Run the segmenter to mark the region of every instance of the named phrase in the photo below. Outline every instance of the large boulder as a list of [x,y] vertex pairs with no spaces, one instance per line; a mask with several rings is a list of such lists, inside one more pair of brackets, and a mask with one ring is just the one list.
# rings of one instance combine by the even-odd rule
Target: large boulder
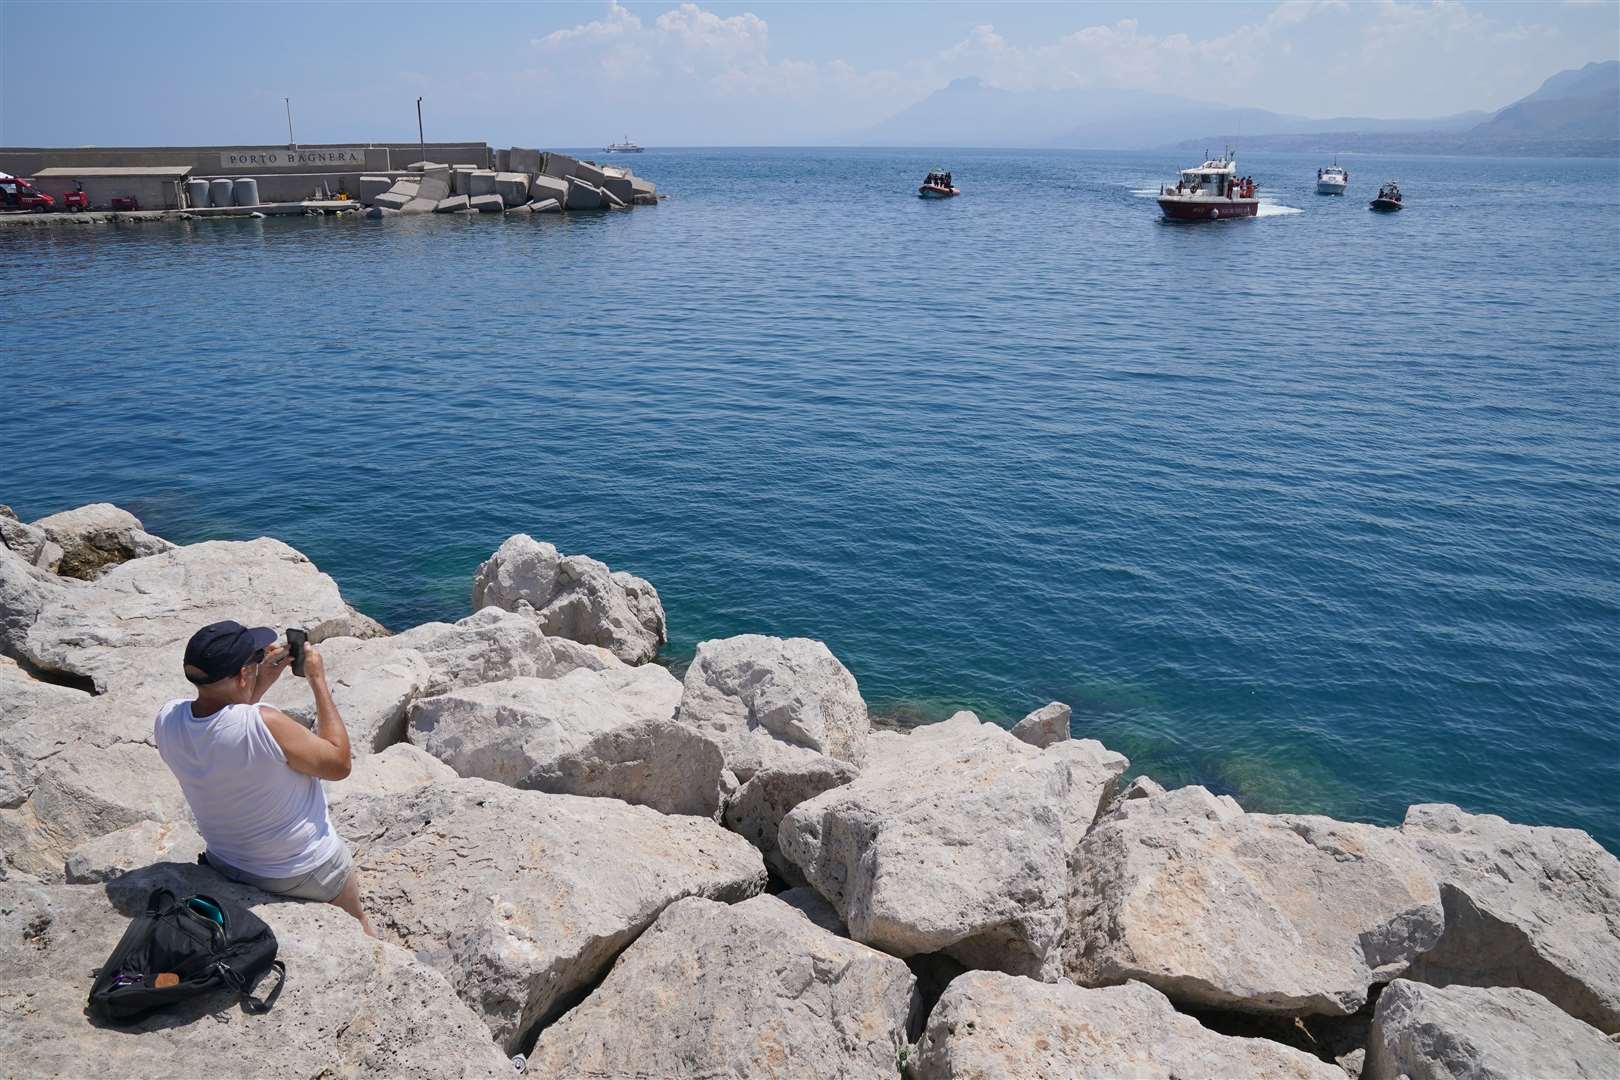
[[1344,1080],[1345,1072],[1302,1051],[1266,1039],[1226,1036],[1207,1029],[1192,1017],[1177,1012],[1165,995],[1138,981],[1115,987],[1088,989],[1066,983],[1050,984],[1001,973],[974,971],[953,980],[931,1012],[914,1067],[915,1080],[982,1080],[1014,1076],[1022,1080],[1068,1080],[1079,1077],[1130,1077],[1142,1080],[1177,1080],[1184,1077],[1241,1077],[1247,1080]]
[[0,546],[0,656],[17,658],[24,656],[24,645],[29,631],[46,607],[70,591],[70,583],[35,565],[31,559],[6,546]]
[[671,904],[625,952],[590,997],[541,1034],[527,1063],[529,1073],[558,1080],[633,1076],[725,1080],[812,1075],[831,1079],[895,1076],[912,1014],[920,1006],[914,977],[902,961],[823,930],[801,912],[772,896],[759,896],[732,906],[692,897]]
[[799,804],[784,818],[777,838],[782,852],[837,909],[854,938],[903,957],[942,951],[965,965],[1054,980],[1061,972],[1059,948],[1065,926],[1069,851],[1077,839],[1079,821],[1091,821],[1101,800],[1128,763],[1098,746],[1091,762],[1038,750],[966,712],[902,738],[882,741],[857,779]]
[[[433,675],[428,664],[418,651],[397,644],[398,638],[365,639],[339,636],[320,643],[319,650],[327,672],[328,686],[350,738],[352,751],[357,755],[375,753],[403,740],[404,736],[408,704],[427,689]],[[262,700],[312,727],[316,720],[316,708],[308,682],[285,671]]]
[[420,749],[401,742],[378,753],[359,758],[355,761],[350,775],[340,781],[323,781],[322,785],[329,808],[356,796],[397,796],[438,783],[452,783],[459,779],[451,768]]
[[1138,979],[1157,987],[1179,1003],[1266,1013],[1354,1014],[1366,1001],[1370,985],[1393,977],[1438,940],[1443,926],[1438,886],[1413,845],[1394,830],[1310,816],[1247,814],[1233,802],[1195,787],[1123,803],[1084,838],[1072,858],[1073,892],[1065,951],[1067,972],[1077,984],[1098,986]]
[[1588,1078],[1596,1080],[1620,1076],[1620,1047],[1594,1027],[1572,1017],[1536,993],[1519,988],[1435,987],[1399,978],[1385,988],[1378,999],[1362,1074],[1363,1080],[1518,1080],[1529,1077]]
[[726,802],[722,819],[726,827],[748,839],[762,854],[771,871],[792,885],[804,885],[808,882],[797,866],[782,854],[778,841],[781,823],[788,813],[802,803],[826,791],[853,781],[860,771],[848,762],[818,755],[805,762],[756,771]]
[[1012,727],[1011,733],[1020,740],[1035,746],[1043,748],[1071,738],[1070,726],[1072,715],[1072,707],[1060,702],[1052,702],[1029,714]]
[[1445,911],[1445,932],[1433,949],[1415,961],[1410,977],[1438,985],[1458,984],[1518,986],[1533,990],[1572,1015],[1610,1034],[1620,1032],[1620,861],[1580,830],[1516,825],[1494,815],[1472,815],[1446,803],[1411,806],[1400,832],[1415,844],[1439,883]]
[[[61,881],[68,856],[87,842],[144,822],[163,824],[189,818],[189,809],[177,782],[152,745],[115,730],[121,725],[139,723],[139,716],[109,716],[104,710],[117,703],[95,698],[89,704],[58,708],[26,718],[0,733],[0,787],[8,789],[0,800],[0,862],[45,881]],[[145,712],[145,728],[149,738],[153,712]]]
[[64,553],[62,548],[51,540],[44,529],[19,521],[9,506],[0,505],[0,548],[8,549],[28,564],[38,569],[53,573],[57,572]]
[[509,538],[476,571],[473,588],[474,609],[492,605],[514,612],[527,604],[545,633],[607,648],[626,663],[642,664],[652,659],[667,638],[664,611],[652,584],[625,572],[614,572],[597,560],[582,555],[562,556],[554,546],[520,533]]
[[469,687],[414,702],[409,713],[409,740],[451,766],[462,776],[475,776],[515,786],[533,787],[532,774],[562,756],[578,750],[600,735],[647,721],[670,721],[679,698],[680,684],[662,667],[644,666],[595,671],[577,670],[555,679],[521,678]]
[[760,769],[801,765],[822,754],[859,766],[865,761],[869,721],[867,708],[854,677],[821,642],[809,639],[745,635],[701,642],[685,676],[678,714],[681,722],[714,738],[725,752],[728,765],[743,782]]
[[649,719],[599,732],[582,745],[537,765],[526,777],[524,786],[545,792],[620,799],[631,804],[647,806],[666,814],[685,814],[714,819],[720,815],[725,769],[721,749],[706,737],[670,719]]
[[208,542],[182,547],[119,565],[82,587],[57,591],[48,598],[20,645],[23,657],[41,670],[88,678],[101,691],[158,680],[185,688],[180,668],[185,643],[200,626],[229,617],[247,625],[304,626],[313,641],[353,632],[355,619],[331,578],[319,571],[305,556],[277,540],[262,538],[247,542]]
[[339,831],[358,847],[366,907],[379,931],[442,969],[508,1052],[517,1052],[537,1025],[547,1021],[602,975],[614,958],[674,900],[694,895],[731,903],[759,893],[766,879],[760,856],[746,841],[699,817],[665,815],[614,800],[540,794],[476,779],[434,784],[395,796],[351,796],[331,809]]
[[441,694],[455,688],[522,677],[558,678],[574,670],[609,670],[625,666],[610,650],[561,637],[548,636],[533,617],[491,606],[453,623],[425,623],[387,639],[397,647],[413,649],[428,663],[430,678],[424,694]]
[[[0,884],[0,1061],[5,1075],[71,1080],[91,1076],[247,1076],[296,1080],[314,1076],[412,1080],[513,1076],[512,1067],[474,1014],[459,1000],[444,976],[399,947],[367,939],[353,918],[332,905],[281,901],[227,881],[203,867],[162,864],[128,874],[111,886]],[[249,905],[273,929],[288,973],[283,991],[269,1016],[254,1016],[235,1006],[234,995],[224,991],[163,1010],[137,1023],[110,1027],[92,1021],[84,1011],[91,972],[104,962],[151,889],[162,886],[184,895],[201,892]]]
[[131,560],[161,553],[173,549],[174,545],[146,532],[135,516],[109,503],[95,503],[36,520],[33,525],[63,550],[56,571],[64,576],[88,580],[96,578],[107,569]]
[[196,828],[187,822],[160,822],[144,820],[82,844],[68,855],[65,867],[65,880],[70,884],[93,884],[111,880],[131,871],[159,862],[194,863],[207,846]]

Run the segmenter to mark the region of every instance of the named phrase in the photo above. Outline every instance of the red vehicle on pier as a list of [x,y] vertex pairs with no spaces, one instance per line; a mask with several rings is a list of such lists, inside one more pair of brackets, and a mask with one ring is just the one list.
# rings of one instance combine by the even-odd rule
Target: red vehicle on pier
[[49,211],[55,208],[55,198],[34,188],[29,181],[9,174],[0,173],[0,207],[10,210],[29,211]]

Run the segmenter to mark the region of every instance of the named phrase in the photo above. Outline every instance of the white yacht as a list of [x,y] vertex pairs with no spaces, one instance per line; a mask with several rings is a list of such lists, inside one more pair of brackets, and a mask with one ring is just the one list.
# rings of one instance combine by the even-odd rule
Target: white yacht
[[1342,195],[1346,192],[1349,176],[1348,172],[1343,168],[1337,165],[1336,161],[1332,165],[1318,170],[1316,190],[1318,194],[1329,195]]

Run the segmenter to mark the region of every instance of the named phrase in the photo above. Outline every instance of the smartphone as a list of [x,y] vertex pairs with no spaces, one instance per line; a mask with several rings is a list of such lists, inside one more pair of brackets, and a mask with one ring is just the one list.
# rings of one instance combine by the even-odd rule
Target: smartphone
[[294,675],[302,677],[304,673],[304,648],[308,638],[307,632],[301,628],[289,627],[286,632],[286,637],[288,650]]

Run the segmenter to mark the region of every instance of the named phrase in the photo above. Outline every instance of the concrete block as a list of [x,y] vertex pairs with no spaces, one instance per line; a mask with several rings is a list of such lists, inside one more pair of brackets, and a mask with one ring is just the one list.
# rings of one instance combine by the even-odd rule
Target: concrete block
[[508,157],[507,170],[532,175],[540,172],[543,164],[543,155],[540,151],[516,147],[512,147],[507,151]]
[[481,213],[502,213],[506,208],[506,204],[500,195],[492,194],[485,194],[471,197],[470,202],[471,208]]
[[615,175],[607,175],[599,186],[605,191],[611,194],[622,203],[629,204],[635,195],[634,186],[629,176]]
[[531,207],[527,204],[522,204],[515,207],[506,208],[503,203],[504,213],[518,215],[527,215],[532,213]]
[[611,192],[605,188],[601,188],[600,191],[604,206],[611,209],[627,209],[630,204],[626,201],[620,199]]
[[406,171],[417,172],[424,172],[446,168],[444,165],[426,161],[416,161],[406,166]]
[[418,197],[440,201],[450,196],[450,169],[445,166],[440,166],[433,170],[424,172],[418,192]]
[[494,167],[495,171],[510,171],[510,152],[507,148],[494,151],[495,160]]
[[599,167],[589,162],[577,162],[571,175],[598,187],[602,187],[606,174]]
[[389,149],[385,147],[367,147],[364,152],[365,168],[368,172],[385,172],[391,169]]
[[601,189],[585,181],[574,178],[569,178],[567,194],[564,205],[567,210],[586,210],[603,208],[604,202]]
[[566,155],[548,152],[544,156],[541,172],[548,176],[564,179],[575,175],[574,171],[579,165],[578,160]]
[[393,186],[394,182],[390,177],[374,175],[363,175],[359,178],[357,193],[360,201],[368,205],[373,204],[378,196],[388,192]]
[[501,196],[507,206],[519,205],[528,201],[530,182],[527,174],[519,172],[497,172],[495,178],[495,193]]
[[496,194],[495,179],[498,174],[491,170],[477,170],[470,174],[468,182],[469,186],[467,194],[474,196],[479,196]]
[[373,206],[397,210],[401,209],[415,198],[415,194],[403,194],[390,191],[377,196],[371,200]]
[[400,212],[397,208],[386,207],[381,205],[378,205],[364,211],[364,216],[369,219],[380,219],[393,216],[398,216]]
[[554,199],[560,204],[566,200],[568,185],[566,179],[561,179],[547,175],[538,175],[531,180],[529,187],[529,195],[531,199],[541,201],[549,199]]
[[440,199],[434,210],[439,213],[449,213],[469,209],[470,201],[468,196],[451,196]]
[[451,195],[469,195],[474,194],[470,189],[470,177],[477,167],[469,165],[457,165],[452,168],[451,179]]
[[659,197],[654,194],[650,194],[636,193],[632,201],[634,205],[651,206],[657,206],[659,202]]
[[633,190],[636,195],[642,195],[655,196],[657,191],[655,183],[632,174],[629,179],[630,179]]
[[439,200],[424,198],[415,198],[406,203],[401,209],[402,214],[422,214],[435,212]]
[[541,200],[536,200],[528,204],[529,209],[534,213],[555,213],[561,211],[561,205],[557,199],[553,198],[549,198]]

